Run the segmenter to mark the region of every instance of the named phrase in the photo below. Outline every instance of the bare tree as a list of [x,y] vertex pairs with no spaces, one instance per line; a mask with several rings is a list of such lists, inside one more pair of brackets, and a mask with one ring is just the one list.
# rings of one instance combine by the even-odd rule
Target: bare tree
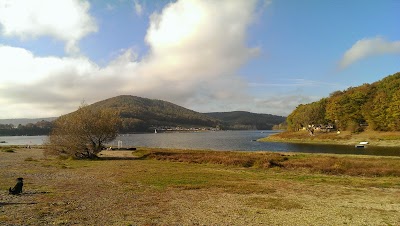
[[98,153],[100,152],[106,143],[110,142],[116,138],[121,122],[118,112],[111,109],[100,109],[89,106],[85,104],[82,104],[77,111],[60,117],[54,122],[54,127],[49,137],[49,148],[59,154],[62,154],[79,158],[96,158]]

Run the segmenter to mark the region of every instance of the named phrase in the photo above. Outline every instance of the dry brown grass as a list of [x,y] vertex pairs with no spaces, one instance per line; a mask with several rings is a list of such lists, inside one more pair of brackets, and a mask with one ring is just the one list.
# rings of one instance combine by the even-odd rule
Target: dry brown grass
[[286,154],[263,152],[251,152],[207,151],[184,150],[168,149],[142,149],[141,152],[135,153],[142,158],[180,162],[204,164],[221,164],[226,166],[230,166],[265,169],[277,167],[281,169],[292,170],[307,170],[311,172],[322,173],[334,175],[367,176],[400,176],[400,158],[394,157],[393,158],[381,157],[334,156],[328,155],[302,154]]
[[267,168],[276,167],[282,167],[281,162],[288,160],[287,156],[282,154],[274,153],[251,153],[227,151],[202,151],[188,150],[166,149],[149,149],[141,151],[144,157],[159,160],[164,160],[182,162],[192,163],[207,164],[221,164],[227,166],[252,167]]
[[[151,149],[140,149],[136,152],[104,152],[100,160],[75,160],[44,156],[41,149],[15,149],[15,152],[0,152],[0,225],[344,225],[397,225],[400,219],[400,177],[392,176],[367,177],[363,176],[334,175],[323,173],[314,173],[303,165],[315,155],[293,155],[284,156],[274,153],[242,153]],[[23,194],[19,196],[8,195],[6,190],[15,183],[15,177],[25,177]],[[255,165],[259,158],[280,161],[281,166],[267,166]],[[365,159],[379,160],[383,165],[387,159],[389,166],[396,163],[396,158],[369,158]],[[314,161],[321,162],[324,157],[316,155]],[[190,160],[190,156],[195,156],[196,163]],[[293,168],[284,165],[291,162]],[[247,165],[248,161],[253,162],[252,166]],[[328,158],[330,162],[338,160]],[[229,155],[225,159],[222,155]]]
[[400,176],[400,158],[386,159],[388,158],[377,158],[379,157],[371,158],[349,157],[318,156],[308,156],[303,158],[293,158],[283,164],[285,168],[290,169],[296,170],[303,169],[307,169],[313,172],[317,172],[335,175],[365,176]]

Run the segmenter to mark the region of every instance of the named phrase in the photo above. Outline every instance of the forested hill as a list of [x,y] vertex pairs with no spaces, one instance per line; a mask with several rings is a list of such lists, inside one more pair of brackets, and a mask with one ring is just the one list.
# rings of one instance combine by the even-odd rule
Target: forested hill
[[[284,117],[265,114],[259,114],[239,111],[233,112],[201,113],[188,109],[166,101],[158,100],[126,95],[122,95],[97,102],[88,106],[89,108],[112,109],[118,111],[122,119],[122,124],[121,133],[138,132],[150,132],[157,128],[158,130],[169,129],[208,128],[215,128],[235,130],[271,129],[273,125],[277,125],[285,121]],[[48,122],[44,128],[44,122],[41,121],[36,124],[29,124],[26,126],[20,126],[16,128],[13,124],[8,124],[2,125],[0,122],[0,135],[44,135],[49,133],[52,127],[52,123]]]
[[235,111],[231,112],[220,112],[204,113],[208,116],[218,119],[223,122],[223,129],[239,129],[246,130],[250,129],[259,130],[270,130],[275,125],[281,124],[285,121],[285,117],[268,114],[261,114],[242,111]]
[[377,131],[400,131],[400,71],[372,84],[366,84],[356,87],[351,87],[343,91],[337,91],[331,94],[328,98],[324,98],[319,101],[304,105],[300,105],[287,117],[288,129],[292,130],[296,130],[304,126],[312,124],[330,124],[335,125],[339,130],[361,131],[366,128]]
[[58,118],[56,117],[51,117],[47,118],[26,118],[8,119],[0,119],[0,124],[11,124],[15,126],[21,125],[25,125],[31,123],[36,123],[42,121],[46,121],[51,122]]
[[144,98],[134,96],[124,95],[111,98],[95,103],[89,106],[103,108],[110,108],[118,110],[123,121],[123,132],[147,131],[152,127],[167,127],[182,126],[189,127],[187,126],[208,127],[216,127],[220,122],[213,118],[166,101]]
[[177,105],[166,101],[145,98],[133,96],[123,95],[104,100],[90,105],[91,107],[108,108],[112,108],[118,110],[123,121],[123,127],[122,132],[126,132],[149,131],[155,127],[174,127],[179,126],[187,128],[190,127],[209,127],[225,129],[239,129],[243,130],[256,129],[272,129],[272,126],[277,125],[285,121],[285,117],[277,116],[266,114],[261,114],[239,111],[234,112],[200,113]]

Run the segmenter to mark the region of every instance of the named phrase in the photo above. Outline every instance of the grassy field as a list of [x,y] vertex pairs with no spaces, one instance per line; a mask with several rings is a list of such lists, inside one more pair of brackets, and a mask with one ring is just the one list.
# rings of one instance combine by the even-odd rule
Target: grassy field
[[[102,151],[100,161],[62,159],[52,156],[45,156],[42,149],[2,148],[0,154],[0,225],[256,225],[260,224],[271,225],[400,225],[400,158],[392,157],[343,156],[335,155],[285,154],[259,152],[251,153],[177,150],[141,148],[137,151]],[[13,186],[17,177],[24,177],[24,193],[19,196],[8,195],[7,188]]]
[[259,141],[274,142],[281,142],[304,143],[315,143],[351,145],[355,145],[360,142],[367,141],[372,146],[388,146],[386,147],[400,146],[400,132],[386,132],[370,131],[366,131],[359,133],[352,133],[348,131],[342,131],[339,135],[335,132],[326,133],[322,132],[315,132],[314,136],[310,136],[307,131],[299,131],[295,132],[284,132],[272,135],[265,138],[259,139]]

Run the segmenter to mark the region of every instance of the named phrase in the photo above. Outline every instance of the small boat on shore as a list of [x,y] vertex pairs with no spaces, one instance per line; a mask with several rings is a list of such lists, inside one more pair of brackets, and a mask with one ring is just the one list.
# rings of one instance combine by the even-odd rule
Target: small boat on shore
[[370,143],[368,142],[360,142],[360,143],[355,145],[356,148],[366,148],[366,146]]

